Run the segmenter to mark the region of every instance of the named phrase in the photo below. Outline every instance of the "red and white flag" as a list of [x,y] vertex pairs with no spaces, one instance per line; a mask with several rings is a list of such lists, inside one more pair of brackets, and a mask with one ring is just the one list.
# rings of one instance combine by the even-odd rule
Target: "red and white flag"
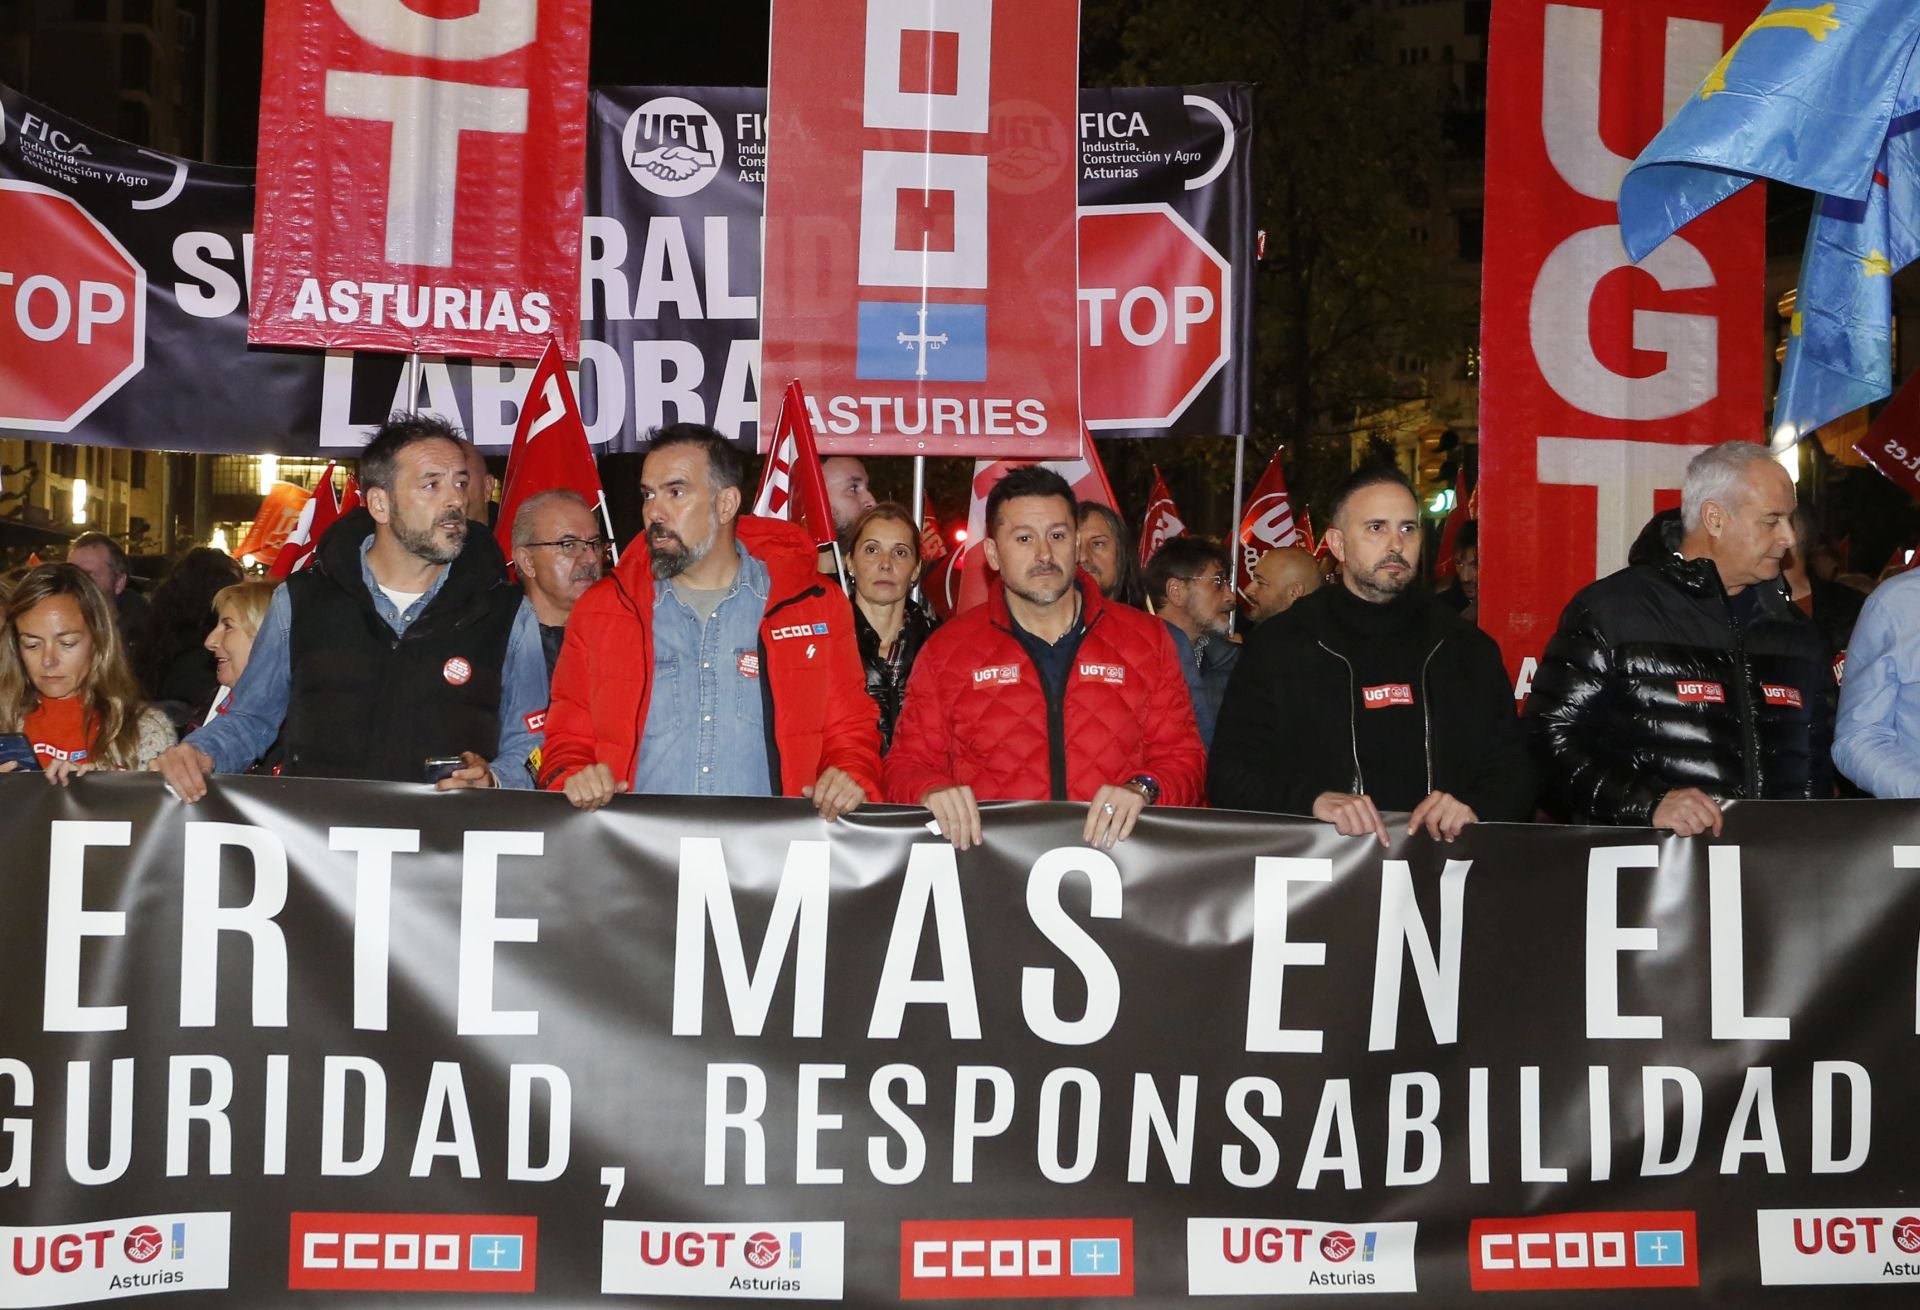
[[1303,505],[1299,517],[1301,539],[1299,543],[1302,547],[1314,553],[1318,557],[1321,553],[1321,544],[1315,534],[1310,515],[1310,508]]
[[1434,569],[1436,578],[1452,578],[1456,572],[1453,555],[1455,540],[1461,524],[1477,519],[1477,487],[1469,490],[1464,472],[1456,489],[1456,502],[1443,524]]
[[1301,532],[1293,513],[1282,467],[1282,447],[1276,449],[1268,465],[1253,490],[1242,516],[1237,533],[1238,547],[1235,554],[1235,593],[1244,596],[1254,565],[1269,550],[1301,544]]
[[[937,569],[930,570],[923,582],[923,593],[935,613],[942,618],[985,601],[991,574],[980,546],[987,536],[984,505],[993,487],[1010,470],[1036,461],[982,460],[975,462],[966,543]],[[1037,462],[1061,475],[1072,488],[1077,501],[1100,503],[1118,512],[1117,501],[1091,438],[1083,435],[1081,453],[1074,459]]]
[[320,476],[295,526],[286,539],[269,569],[269,577],[284,578],[308,565],[317,546],[333,523],[361,503],[357,481],[350,477],[344,497],[336,495],[333,479],[335,466],[331,461]]
[[271,568],[288,538],[306,514],[306,507],[312,499],[312,493],[285,481],[274,481],[271,486],[253,523],[234,555],[243,560],[251,554],[255,561]]
[[1154,481],[1149,503],[1140,533],[1140,559],[1143,567],[1166,541],[1186,533],[1185,525],[1179,515],[1163,476],[1155,465],[1154,470]]
[[495,534],[503,555],[512,558],[511,532],[515,515],[525,501],[542,492],[562,489],[577,492],[594,510],[611,538],[603,487],[576,397],[556,340],[549,339],[524,396],[509,457]]
[[810,531],[817,546],[830,545],[836,537],[830,504],[803,389],[797,380],[790,384],[783,398],[770,449],[752,510],[755,516],[798,521]]

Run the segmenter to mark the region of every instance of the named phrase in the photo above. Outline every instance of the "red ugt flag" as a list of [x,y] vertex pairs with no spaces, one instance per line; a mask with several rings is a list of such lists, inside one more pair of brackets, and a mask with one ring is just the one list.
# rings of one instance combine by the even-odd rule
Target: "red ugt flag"
[[523,399],[506,473],[495,534],[503,555],[512,559],[511,533],[514,518],[524,501],[546,491],[562,489],[577,492],[606,524],[605,494],[573,389],[569,381],[557,342],[550,338]]
[[817,546],[830,544],[837,536],[803,388],[797,380],[790,384],[783,398],[772,441],[752,511],[755,516],[799,521],[812,535]]
[[1154,483],[1140,537],[1140,557],[1143,567],[1167,540],[1185,534],[1186,530],[1162,475],[1156,465],[1154,469]]
[[1292,510],[1283,472],[1280,447],[1276,449],[1268,465],[1254,488],[1243,514],[1237,534],[1238,544],[1235,560],[1235,593],[1243,595],[1251,580],[1251,570],[1261,557],[1270,550],[1300,544],[1301,534]]

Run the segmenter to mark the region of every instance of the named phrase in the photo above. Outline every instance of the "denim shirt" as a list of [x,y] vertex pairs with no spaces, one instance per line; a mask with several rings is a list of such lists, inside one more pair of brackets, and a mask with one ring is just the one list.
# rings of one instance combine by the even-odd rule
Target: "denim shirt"
[[[276,588],[243,672],[229,697],[227,710],[184,739],[211,757],[217,773],[243,772],[268,751],[279,734],[288,711],[291,693],[290,639],[291,604],[287,587]],[[548,682],[537,620],[529,603],[523,600],[511,631],[504,658],[498,754],[490,764],[497,784],[503,788],[532,789],[532,778],[527,762],[543,736],[526,728],[528,717],[538,715],[548,703]],[[361,544],[361,576],[377,613],[398,638],[421,616],[443,586],[452,569],[442,569],[427,592],[400,613],[376,583],[366,559],[372,536]]]
[[775,793],[765,741],[765,718],[758,650],[760,624],[768,600],[769,576],[766,567],[735,541],[741,564],[732,587],[705,623],[676,593],[670,580],[656,580],[653,616],[654,681],[631,790],[637,794],[770,796]]

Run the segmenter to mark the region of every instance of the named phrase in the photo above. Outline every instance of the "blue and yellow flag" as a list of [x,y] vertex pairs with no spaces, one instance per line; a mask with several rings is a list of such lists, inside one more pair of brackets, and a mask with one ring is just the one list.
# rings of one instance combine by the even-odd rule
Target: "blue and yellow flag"
[[1895,132],[1883,145],[1865,200],[1821,196],[1811,221],[1774,415],[1773,440],[1777,446],[1798,440],[1826,423],[1891,393],[1893,329],[1892,274],[1920,255],[1920,115],[1895,119]]
[[1878,160],[1896,115],[1920,33],[1920,0],[1773,0],[1707,76],[1700,88],[1638,157],[1622,184],[1618,203],[1622,234],[1629,257],[1639,260],[1691,219],[1761,176],[1852,201],[1868,201]]

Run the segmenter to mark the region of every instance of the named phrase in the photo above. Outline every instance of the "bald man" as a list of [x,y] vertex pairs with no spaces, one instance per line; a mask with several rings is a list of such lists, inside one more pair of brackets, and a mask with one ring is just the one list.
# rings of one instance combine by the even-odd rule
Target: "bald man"
[[1320,564],[1311,553],[1301,547],[1285,547],[1266,551],[1252,568],[1250,580],[1244,592],[1250,619],[1256,624],[1284,611],[1303,596],[1318,589],[1323,579]]

